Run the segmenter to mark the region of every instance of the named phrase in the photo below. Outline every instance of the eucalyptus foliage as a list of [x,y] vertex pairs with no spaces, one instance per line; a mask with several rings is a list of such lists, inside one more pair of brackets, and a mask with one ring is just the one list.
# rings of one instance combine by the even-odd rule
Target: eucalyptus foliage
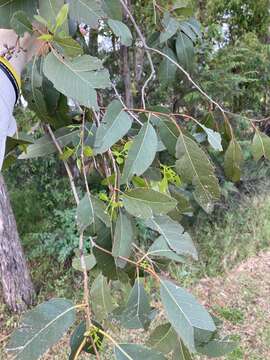
[[[73,305],[66,299],[52,299],[27,313],[6,348],[18,359],[35,360],[50,348],[75,321],[75,309],[82,311],[85,318],[74,331],[70,343],[70,359],[77,359],[83,351],[95,356],[104,351],[103,341],[111,346],[116,360],[167,359],[192,359],[195,352],[211,357],[222,356],[234,349],[235,344],[227,339],[220,339],[215,319],[188,291],[176,284],[169,274],[170,261],[179,263],[198,260],[198,253],[190,235],[181,224],[182,216],[199,207],[210,214],[220,198],[220,185],[212,155],[224,156],[224,176],[234,182],[240,182],[243,159],[241,147],[235,136],[227,114],[220,105],[212,101],[192,79],[191,75],[196,72],[197,45],[203,43],[200,23],[193,17],[189,1],[162,2],[162,7],[150,0],[145,9],[146,24],[139,21],[138,8],[142,1],[127,9],[123,0],[70,0],[39,1],[0,0],[0,27],[13,27],[19,35],[40,28],[39,38],[43,41],[42,56],[36,58],[26,71],[23,92],[29,106],[36,114],[46,131],[45,135],[37,140],[18,142],[21,152],[19,159],[28,159],[58,153],[67,168],[71,185],[77,203],[76,220],[78,228],[78,249],[72,263],[74,269],[83,275],[84,285],[83,304]],[[132,83],[125,90],[133,93],[135,108],[127,108],[121,90],[121,77],[126,75],[117,68],[120,51],[123,47],[130,53],[143,52],[142,77],[136,82],[132,73]],[[182,108],[176,114],[171,106],[169,93],[175,89],[180,93],[188,84],[204,99],[200,104],[200,116],[196,120]],[[145,344],[121,343],[115,334],[117,328],[152,330]],[[105,44],[96,54],[91,53],[91,47],[78,31],[68,31],[82,23],[88,24],[91,34],[99,33]],[[256,129],[252,149],[255,160],[270,157],[270,143],[268,137]],[[159,298],[167,320],[153,329],[153,322],[161,308],[152,301],[154,297]],[[150,244],[139,242],[139,230],[142,226],[154,235]],[[71,168],[75,166],[85,187],[83,196],[78,190]],[[91,188],[88,179],[94,173],[99,175],[101,192]],[[219,116],[204,104],[209,101],[219,109]],[[96,275],[91,285],[88,278],[89,271]],[[149,21],[150,34],[143,35]],[[154,278],[149,295],[149,278]],[[164,93],[162,104],[156,99]],[[13,147],[7,155],[15,154]],[[90,251],[85,253],[85,242]]]

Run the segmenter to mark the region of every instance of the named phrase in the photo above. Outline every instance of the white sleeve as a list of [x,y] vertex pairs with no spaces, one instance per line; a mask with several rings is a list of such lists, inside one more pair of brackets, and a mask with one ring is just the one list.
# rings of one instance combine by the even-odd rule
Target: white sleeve
[[13,86],[8,78],[0,68],[0,172],[1,170],[5,153],[5,148],[6,140],[7,136],[13,136],[15,133],[17,128],[15,118],[14,120],[13,113],[14,106],[16,99],[16,95]]

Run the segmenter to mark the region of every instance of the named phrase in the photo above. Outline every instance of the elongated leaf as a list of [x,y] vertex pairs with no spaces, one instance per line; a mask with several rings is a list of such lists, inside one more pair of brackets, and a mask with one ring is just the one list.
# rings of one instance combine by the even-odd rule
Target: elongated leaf
[[184,232],[184,228],[177,222],[173,220],[168,216],[164,215],[165,216],[157,216],[152,219],[146,220],[146,226],[150,227],[153,230],[158,232],[165,240],[170,248],[174,251],[179,255],[188,255],[192,257],[197,260],[198,256],[196,249],[190,236],[187,232]]
[[152,125],[148,122],[144,124],[139,133],[134,140],[132,145],[128,153],[128,156],[126,160],[121,181],[121,183],[125,183],[129,182],[134,175],[140,176],[142,174],[150,167],[155,158],[158,146],[158,140],[157,135]]
[[105,211],[106,209],[104,204],[98,199],[91,195],[90,194],[90,198],[87,192],[81,200],[77,208],[77,221],[78,227],[80,231],[84,231],[86,228],[92,224],[97,221],[97,219],[101,220],[107,227],[110,227],[111,223],[110,224],[110,219],[108,215]]
[[46,77],[53,83],[55,88],[66,96],[78,101],[80,104],[90,108],[98,109],[96,89],[110,87],[109,71],[102,69],[102,64],[99,59],[86,55],[76,58],[72,61],[65,59],[66,60],[61,60],[52,53],[49,53],[45,59],[43,70]]
[[170,323],[168,323],[157,326],[151,334],[146,344],[148,346],[166,355],[166,354],[170,353],[177,343],[178,342],[177,335],[175,331],[172,327]]
[[0,0],[0,28],[10,28],[10,21],[15,12],[20,11],[24,11],[28,16],[31,19],[34,14],[36,13],[38,5],[38,1],[36,0]]
[[178,342],[173,352],[172,356],[172,360],[193,360],[193,358],[191,354],[187,348],[186,348],[181,339],[178,339]]
[[103,320],[108,318],[109,314],[113,311],[114,307],[113,301],[111,296],[109,287],[107,283],[107,279],[101,274],[95,279],[91,288],[90,295],[93,310],[95,314],[96,319],[101,322]]
[[91,198],[88,194],[84,194],[86,195],[81,199],[79,204],[77,208],[77,212],[76,216],[77,220],[77,224],[80,232],[84,231],[84,230],[94,222],[94,210]]
[[102,0],[102,7],[105,12],[108,16],[108,17],[112,19],[121,21],[122,19],[122,8],[121,4],[119,0]]
[[77,41],[76,41],[71,37],[54,37],[54,44],[59,47],[60,47],[60,52],[62,52],[64,56],[69,57],[75,57],[83,54],[83,50],[82,48]]
[[147,219],[152,218],[154,214],[158,215],[161,214],[165,214],[175,208],[177,204],[176,200],[165,194],[149,189],[142,188],[138,188],[133,190],[128,191],[123,194],[123,201],[125,209],[132,215],[140,218]]
[[179,23],[175,18],[171,17],[169,13],[165,13],[163,21],[162,21],[164,28],[163,32],[160,35],[160,43],[163,43],[170,39],[173,35],[175,35],[177,31],[179,28]]
[[104,17],[106,16],[102,8],[102,4],[100,1],[92,0],[72,0],[70,4],[70,17],[80,23],[85,23],[89,25],[89,26],[93,28],[97,28],[100,20]]
[[145,291],[141,281],[137,279],[133,287],[129,296],[127,304],[124,310],[121,315],[121,323],[125,328],[130,329],[138,329],[143,328],[146,330],[149,326],[151,319],[152,308],[151,309],[147,293]]
[[[76,328],[73,333],[70,339],[70,344],[71,352],[69,356],[69,360],[74,360],[79,349],[82,343],[85,339],[84,335],[87,331],[86,326],[86,322],[82,321]],[[88,338],[85,345],[81,350],[81,352],[83,352],[90,353],[94,355],[95,351],[93,347],[92,342],[89,337]],[[95,345],[98,350],[100,349],[104,337],[101,333],[97,333],[94,338],[92,338],[93,342],[95,342]],[[102,329],[101,325],[93,320],[93,326],[94,324],[97,328]]]
[[[59,12],[62,8],[64,6],[65,2],[64,0],[41,0],[43,1],[39,1],[39,14],[45,19],[52,25],[54,25],[56,21],[57,16]],[[64,29],[67,33],[68,27],[66,22],[66,27],[65,25]]]
[[[92,254],[88,255],[85,255],[84,257],[86,269],[88,271],[95,267],[96,263],[96,260],[94,255]],[[79,257],[74,257],[72,261],[72,267],[76,270],[83,272],[84,270],[82,267],[81,262],[81,258]]]
[[242,151],[240,146],[238,142],[234,139],[232,139],[227,150],[225,154],[224,163],[224,167],[226,176],[231,180],[234,182],[239,182],[241,177],[241,167],[244,161]]
[[255,160],[257,161],[261,158],[263,157],[269,160],[270,160],[270,137],[263,133],[258,130],[256,130],[253,140],[252,145],[252,153]]
[[116,224],[115,230],[113,247],[112,252],[113,256],[116,258],[116,263],[118,267],[122,268],[126,266],[126,261],[118,257],[122,257],[129,258],[132,251],[132,244],[134,240],[134,232],[132,223],[129,217],[122,211],[120,211]]
[[[165,86],[172,83],[175,79],[177,68],[177,66],[171,62],[168,58],[164,57],[160,65],[159,70],[159,78],[161,83]],[[177,63],[177,59],[173,51],[169,48],[166,48],[162,51]]]
[[106,211],[106,207],[104,203],[100,200],[93,196],[91,196],[91,201],[93,205],[95,222],[98,218],[100,220],[108,227],[112,226],[111,225],[111,221],[109,216]]
[[166,360],[166,358],[161,353],[157,352],[152,349],[144,347],[140,345],[134,344],[129,344],[127,343],[123,344],[121,343],[116,347],[114,349],[116,360],[140,360],[144,359],[151,360]]
[[177,140],[179,136],[179,131],[174,123],[168,120],[161,120],[158,125],[159,134],[162,141],[166,147],[169,153],[173,156],[175,156],[176,152],[176,146]]
[[[28,159],[46,156],[58,152],[58,151],[51,138],[47,134],[45,136],[39,139],[33,144],[29,145],[27,148],[27,152],[20,155],[18,159]],[[70,129],[64,128],[56,131],[55,136],[60,146],[63,147],[71,143],[77,139],[79,135],[79,131],[70,132]]]
[[21,11],[18,11],[13,14],[13,15],[10,22],[11,26],[16,32],[19,36],[23,36],[25,32],[32,33],[32,25],[25,12]]
[[74,307],[71,301],[64,299],[53,299],[38,306],[24,315],[21,321],[21,324],[17,330],[13,333],[7,346],[7,351],[13,355],[17,360],[37,360],[42,355],[51,347],[58,342],[75,320],[75,312]]
[[238,343],[231,341],[227,339],[222,340],[214,339],[216,340],[211,340],[210,342],[203,346],[197,347],[198,352],[211,358],[224,356],[229,353],[233,351],[237,347]]
[[188,293],[183,289],[177,286],[173,283],[165,279],[161,279],[161,299],[168,319],[177,333],[191,352],[196,352],[195,343],[195,335],[197,330],[205,330],[205,339],[207,342],[207,333],[208,335],[208,341],[216,329],[214,322],[208,313],[197,301],[194,296]]
[[147,253],[150,257],[164,257],[172,261],[184,263],[186,261],[185,260],[184,256],[180,256],[169,247],[168,244],[163,236],[160,236],[159,238],[155,240],[155,241],[148,250]]
[[184,22],[180,22],[180,26],[179,26],[182,32],[189,37],[192,42],[195,42],[197,38],[197,34],[194,32],[192,28],[187,21],[182,21]]
[[196,189],[193,193],[195,199],[206,212],[211,212],[213,209],[213,203],[219,199],[220,195],[220,191],[218,181],[214,173],[214,169],[207,156],[193,140],[181,132],[176,145],[176,157],[179,159],[176,163],[176,169],[182,178],[187,183],[192,183]]
[[120,38],[120,42],[124,45],[127,46],[131,46],[132,44],[133,38],[130,30],[127,26],[127,25],[120,21],[116,20],[109,19],[108,22],[108,24],[111,29],[116,36]]
[[201,125],[201,126],[207,135],[208,141],[210,145],[211,145],[214,150],[221,151],[223,150],[221,142],[222,142],[222,140],[221,135],[217,132],[203,125]]
[[176,50],[179,63],[184,69],[189,71],[192,69],[194,62],[194,45],[193,43],[187,35],[180,31],[176,41]]
[[113,145],[122,138],[124,137],[131,127],[132,123],[131,117],[123,110],[123,106],[118,100],[114,100],[109,106],[100,126],[97,130],[96,135],[94,146],[94,150],[95,154],[101,154],[105,152]]

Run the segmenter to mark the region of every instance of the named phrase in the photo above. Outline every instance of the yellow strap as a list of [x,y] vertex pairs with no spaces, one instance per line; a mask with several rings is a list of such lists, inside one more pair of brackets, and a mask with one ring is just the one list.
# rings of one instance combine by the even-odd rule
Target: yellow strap
[[8,69],[11,73],[15,79],[17,83],[19,88],[21,89],[21,79],[17,72],[14,68],[9,61],[4,58],[0,56],[0,63],[3,63]]

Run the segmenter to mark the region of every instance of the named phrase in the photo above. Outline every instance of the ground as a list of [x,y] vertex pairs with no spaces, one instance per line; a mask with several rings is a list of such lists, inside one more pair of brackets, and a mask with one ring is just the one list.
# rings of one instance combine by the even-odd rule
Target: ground
[[270,359],[270,304],[269,300],[270,290],[270,252],[265,252],[251,258],[241,264],[228,273],[226,277],[209,278],[201,280],[197,287],[195,292],[204,304],[213,308],[216,315],[224,320],[224,327],[225,333],[234,334],[236,339],[239,339],[240,345],[236,351],[227,357],[227,359],[234,360],[263,360]]

